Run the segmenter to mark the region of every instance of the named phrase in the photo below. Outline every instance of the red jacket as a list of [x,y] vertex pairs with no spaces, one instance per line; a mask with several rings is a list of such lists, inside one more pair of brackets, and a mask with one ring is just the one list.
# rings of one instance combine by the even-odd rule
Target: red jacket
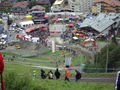
[[4,67],[4,61],[2,53],[0,53],[0,74],[3,73]]

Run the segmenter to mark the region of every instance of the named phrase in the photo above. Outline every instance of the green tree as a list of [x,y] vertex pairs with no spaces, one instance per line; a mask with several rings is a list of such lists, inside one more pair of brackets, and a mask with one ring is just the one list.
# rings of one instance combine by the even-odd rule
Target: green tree
[[105,68],[106,67],[107,53],[107,49],[109,51],[108,54],[108,68],[119,68],[120,66],[119,67],[120,61],[120,45],[119,45],[115,43],[116,41],[114,43],[114,38],[111,43],[107,46],[107,45],[102,49],[101,50],[99,53],[95,54],[95,58],[96,66],[98,67]]
[[33,0],[29,1],[28,7],[31,8],[37,4],[36,0]]

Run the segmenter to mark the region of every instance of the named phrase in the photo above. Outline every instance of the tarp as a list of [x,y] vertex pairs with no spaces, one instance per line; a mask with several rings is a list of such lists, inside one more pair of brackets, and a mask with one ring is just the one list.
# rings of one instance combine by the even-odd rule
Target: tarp
[[67,26],[71,26],[71,27],[75,25],[73,24],[67,24]]
[[26,29],[26,32],[30,32],[34,30],[32,29]]
[[17,34],[16,36],[16,40],[17,39],[20,37],[24,39],[25,41],[25,38],[26,40],[25,35],[21,34]]
[[73,37],[74,40],[78,40],[78,37]]
[[83,44],[85,45],[83,46],[96,46],[96,41],[93,39],[89,38],[89,39],[84,40]]
[[50,33],[61,33],[61,31],[59,30],[51,30]]
[[46,15],[43,17],[47,18],[50,16]]
[[30,32],[40,28],[41,29],[43,27],[39,26],[35,26],[37,27],[34,27],[30,29],[26,29],[26,32]]
[[47,28],[46,27],[42,27],[42,30],[47,30]]

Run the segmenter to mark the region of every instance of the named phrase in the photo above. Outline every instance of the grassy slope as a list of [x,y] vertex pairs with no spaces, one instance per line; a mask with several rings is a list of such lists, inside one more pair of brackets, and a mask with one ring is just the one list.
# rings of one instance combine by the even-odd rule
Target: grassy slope
[[[38,87],[36,88],[41,88],[37,90],[114,90],[114,85],[112,84],[94,83],[87,83],[79,82],[81,83],[77,82],[79,83],[73,82],[67,82],[59,80],[43,80],[38,78],[32,81],[33,86]],[[18,73],[18,75],[22,75],[23,76],[27,74],[28,75],[29,73],[30,77],[31,78],[32,78],[30,74],[32,74],[33,70],[37,70],[36,71],[38,75],[40,71],[40,69],[27,66],[12,64],[6,64],[5,67],[5,74],[9,72],[15,71],[14,72]],[[48,71],[47,69],[46,71]]]

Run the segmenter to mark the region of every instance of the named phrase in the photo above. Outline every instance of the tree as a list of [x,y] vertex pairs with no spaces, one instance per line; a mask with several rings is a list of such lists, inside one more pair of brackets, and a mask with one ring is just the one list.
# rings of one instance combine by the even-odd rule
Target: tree
[[37,4],[36,0],[33,0],[29,1],[28,7],[31,8]]
[[52,6],[53,4],[56,0],[49,0],[51,4]]
[[116,44],[116,40],[114,43],[115,38],[114,38],[111,43],[107,46],[107,44],[103,49],[102,48],[100,52],[95,55],[95,62],[97,62],[97,65],[96,66],[101,68],[105,68],[106,67],[106,63],[105,65],[106,62],[107,56],[107,51],[109,48],[108,57],[108,68],[119,68],[120,66],[119,67],[120,61],[120,45]]

